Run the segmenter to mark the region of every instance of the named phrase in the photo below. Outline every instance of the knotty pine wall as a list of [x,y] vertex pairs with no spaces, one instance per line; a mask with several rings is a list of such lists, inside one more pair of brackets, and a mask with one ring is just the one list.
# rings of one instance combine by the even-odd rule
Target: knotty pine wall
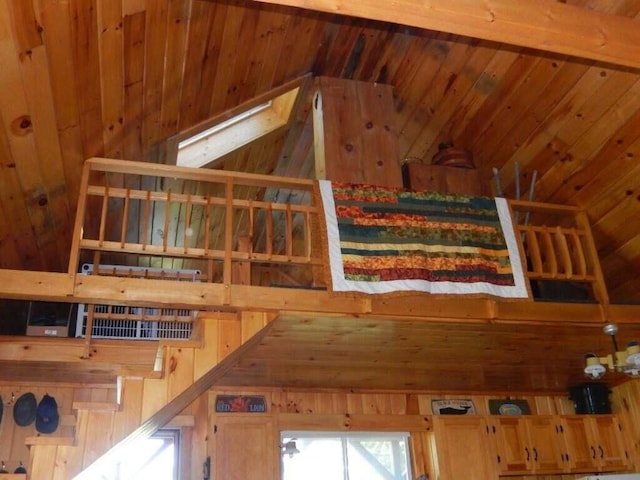
[[[433,478],[428,436],[429,422],[419,419],[432,415],[431,404],[432,399],[465,398],[473,399],[478,415],[488,415],[488,400],[500,395],[444,395],[436,393],[361,393],[321,392],[294,390],[244,390],[218,389],[210,392],[209,405],[210,410],[209,431],[214,433],[208,447],[208,452],[212,459],[214,478],[236,479],[249,478],[255,465],[265,465],[266,470],[261,471],[261,478],[277,480],[279,476],[278,433],[284,430],[317,430],[340,431],[376,430],[411,431],[413,472],[415,478],[425,472]],[[219,394],[265,395],[269,409],[268,414],[215,414],[215,397]],[[511,397],[528,400],[533,414],[574,414],[573,403],[563,396],[531,396]],[[527,478],[573,480],[581,475],[510,477],[515,480],[523,480]]]
[[[3,420],[0,426],[0,459],[5,461],[10,471],[14,470],[19,461],[23,461],[32,479],[43,480],[69,480],[133,430],[266,324],[267,318],[263,313],[239,314],[200,314],[199,342],[168,346],[164,358],[165,376],[161,379],[125,378],[121,408],[115,408],[116,394],[115,385],[96,387],[68,384],[42,384],[34,385],[2,383],[2,376],[0,372],[0,392],[6,405],[14,392],[15,398],[26,391],[32,391],[39,400],[46,392],[56,398],[61,416],[61,426],[54,434],[36,437],[35,426],[19,427],[14,424],[11,406],[5,406]],[[181,479],[199,478],[206,457],[207,419],[208,412],[207,395],[203,395],[186,409],[173,424],[183,431],[184,460]],[[31,447],[24,446],[26,441],[33,443]]]
[[[204,460],[210,455],[214,472],[234,471],[242,473],[242,468],[254,469],[258,457],[264,455],[266,471],[261,473],[265,479],[278,479],[278,437],[281,430],[309,429],[342,430],[408,429],[406,418],[410,417],[415,471],[431,472],[426,431],[427,426],[419,418],[431,415],[431,400],[461,396],[432,393],[388,393],[311,391],[276,389],[214,389],[202,396],[183,412],[175,424],[182,427],[185,461],[182,470],[182,479],[199,478]],[[46,393],[55,396],[60,405],[61,427],[53,435],[36,438],[34,427],[15,427],[9,407],[5,407],[5,415],[0,428],[0,457],[12,471],[21,459],[27,466],[32,479],[67,480],[89,464],[242,343],[268,322],[267,316],[260,313],[247,313],[239,316],[228,314],[208,314],[201,317],[200,345],[168,346],[165,361],[166,376],[162,379],[127,378],[125,384],[122,404],[119,410],[114,409],[115,390],[113,386],[86,386],[69,384],[31,385],[2,383],[0,373],[0,392],[5,403],[26,391],[33,391],[39,399]],[[630,382],[614,389],[612,399],[614,410],[620,417],[636,468],[640,467],[640,382]],[[220,393],[255,394],[265,395],[269,406],[268,414],[214,414],[215,396]],[[573,406],[565,396],[532,396],[519,397],[528,400],[533,414],[572,414]],[[244,433],[236,435],[234,444],[221,434],[228,425],[233,425],[232,431],[257,432],[270,440],[253,445],[245,443],[234,449],[243,438]],[[488,414],[488,398],[497,398],[497,394],[463,396],[472,399],[479,414]],[[236,453],[253,455],[252,463],[243,466],[232,458]],[[574,475],[535,478],[573,480]],[[29,439],[34,445],[27,449],[24,442]],[[511,477],[520,480],[527,477]]]

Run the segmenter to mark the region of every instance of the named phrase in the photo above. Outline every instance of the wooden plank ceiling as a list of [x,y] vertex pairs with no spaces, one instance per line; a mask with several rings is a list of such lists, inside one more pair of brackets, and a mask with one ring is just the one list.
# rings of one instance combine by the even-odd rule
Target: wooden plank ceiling
[[[183,0],[121,0],[105,2],[94,0],[1,0],[0,5],[0,82],[4,87],[0,92],[0,268],[65,271],[82,162],[90,156],[156,161],[165,139],[306,73],[393,84],[401,153],[398,162],[411,157],[428,164],[442,140],[472,150],[478,168],[499,168],[508,194],[514,195],[514,162],[519,163],[523,188],[528,185],[534,170],[538,172],[536,200],[580,205],[589,211],[612,300],[622,302],[640,300],[638,273],[640,263],[640,196],[638,150],[640,143],[640,87],[638,70],[429,30],[241,0],[217,1]],[[311,125],[308,121],[309,91],[295,113],[291,127],[230,155],[223,168],[299,176],[312,175]],[[569,0],[562,2],[608,21],[621,17],[635,18],[640,10],[638,2],[627,0]]]
[[[481,40],[450,33],[247,0],[0,0],[0,177],[0,269],[66,271],[83,160],[95,156],[163,163],[166,139],[304,75],[337,77],[393,85],[400,150],[399,163],[409,160],[429,164],[442,141],[473,151],[476,166],[486,172],[498,168],[508,197],[515,195],[514,166],[518,163],[523,190],[537,171],[536,200],[585,207],[590,218],[612,302],[640,302],[640,70],[629,67],[569,55],[586,49],[550,53],[500,42],[501,37]],[[288,129],[281,130],[227,156],[217,168],[300,177],[313,176],[313,136],[310,114],[312,86],[307,82]],[[640,3],[634,0],[559,0],[557,7],[577,7],[592,20],[615,26],[618,18],[639,23]],[[521,347],[544,343],[533,328],[523,333]],[[329,339],[332,320],[316,319],[319,333]],[[426,339],[448,335],[444,326],[432,336],[420,330]],[[567,36],[580,35],[579,26],[566,25]],[[482,337],[482,329],[472,329],[465,338]],[[429,361],[424,352],[416,352],[421,361]],[[562,379],[551,378],[544,385],[554,385]],[[495,384],[506,385],[507,376]],[[411,349],[403,358],[409,363]]]
[[[277,387],[285,385],[296,388],[328,388],[415,391],[484,392],[556,394],[567,393],[569,388],[585,382],[583,356],[586,351],[604,355],[612,351],[611,338],[603,333],[601,326],[590,324],[546,325],[469,322],[462,324],[454,322],[412,322],[401,319],[370,318],[365,320],[346,316],[284,314],[274,321],[268,333],[257,346],[245,354],[217,384],[237,387],[259,385]],[[618,337],[622,348],[629,339],[640,338],[640,326],[625,325],[620,328]],[[608,372],[602,380],[611,386],[628,379],[624,374]]]

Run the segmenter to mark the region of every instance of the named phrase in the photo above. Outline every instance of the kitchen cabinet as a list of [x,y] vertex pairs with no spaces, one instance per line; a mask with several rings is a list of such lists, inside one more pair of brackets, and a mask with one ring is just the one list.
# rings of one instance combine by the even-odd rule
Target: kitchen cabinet
[[561,433],[559,416],[499,416],[491,418],[490,430],[493,437],[493,441],[496,454],[497,467],[499,475],[560,473],[565,469],[566,465],[564,453],[564,442]]
[[619,425],[614,415],[576,415],[562,417],[561,424],[566,444],[566,453],[568,457],[569,467],[572,472],[601,472],[620,471],[628,468],[628,461]]
[[497,477],[489,446],[489,433],[485,417],[468,415],[470,416],[434,416],[433,421],[433,434],[437,465],[435,479],[440,480],[485,480]]

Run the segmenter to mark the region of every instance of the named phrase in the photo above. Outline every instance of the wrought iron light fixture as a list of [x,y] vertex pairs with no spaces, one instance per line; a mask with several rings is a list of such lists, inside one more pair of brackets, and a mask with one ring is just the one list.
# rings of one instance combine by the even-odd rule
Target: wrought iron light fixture
[[585,359],[586,365],[584,371],[585,375],[594,380],[603,377],[607,370],[621,372],[633,377],[640,377],[640,344],[636,341],[629,342],[625,350],[619,350],[615,335],[619,332],[617,324],[606,324],[603,328],[603,332],[611,336],[613,348],[613,352],[603,357],[599,357],[593,353],[589,353],[585,355]]

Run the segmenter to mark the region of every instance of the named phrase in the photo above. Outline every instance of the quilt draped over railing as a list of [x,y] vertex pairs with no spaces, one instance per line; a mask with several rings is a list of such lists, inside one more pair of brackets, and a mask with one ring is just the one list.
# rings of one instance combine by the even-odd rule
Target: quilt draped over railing
[[396,292],[419,291],[437,294],[486,294],[510,298],[528,298],[528,293],[508,205],[504,198],[475,197],[416,191],[369,185],[319,181],[319,189],[326,225],[326,236],[332,290],[338,292],[358,292],[370,294],[383,294]]

